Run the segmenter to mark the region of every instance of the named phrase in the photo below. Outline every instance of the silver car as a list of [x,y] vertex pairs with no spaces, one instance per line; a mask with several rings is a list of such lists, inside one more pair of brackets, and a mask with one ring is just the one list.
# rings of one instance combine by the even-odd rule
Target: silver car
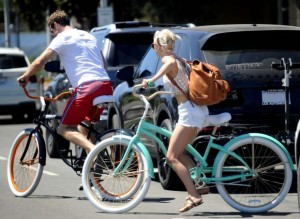
[[[26,71],[30,63],[29,59],[23,51],[17,48],[0,48],[0,115],[12,115],[13,119],[18,121],[26,119],[32,119],[36,114],[40,108],[39,101],[36,101],[25,96],[24,92],[17,82],[17,78]],[[27,86],[29,93],[34,96],[41,95],[43,92],[43,84],[39,77],[40,76],[32,76]]]

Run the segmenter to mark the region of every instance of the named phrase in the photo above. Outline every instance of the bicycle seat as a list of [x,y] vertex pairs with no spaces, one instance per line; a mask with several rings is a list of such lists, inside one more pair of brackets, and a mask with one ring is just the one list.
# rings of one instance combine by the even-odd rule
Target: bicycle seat
[[230,121],[231,119],[232,118],[230,113],[226,112],[222,113],[214,115],[208,115],[205,120],[206,124],[208,124],[208,126],[219,126]]
[[93,106],[97,106],[96,105],[101,108],[102,107],[104,106],[102,105],[108,105],[106,104],[114,103],[114,99],[115,100],[113,96],[114,95],[102,95],[100,96],[99,96],[95,98],[94,98],[93,102]]

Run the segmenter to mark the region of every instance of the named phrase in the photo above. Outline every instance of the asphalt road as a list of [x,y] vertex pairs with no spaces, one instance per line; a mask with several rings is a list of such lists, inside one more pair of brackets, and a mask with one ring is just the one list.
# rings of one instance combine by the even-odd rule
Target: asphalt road
[[139,218],[152,219],[159,219],[168,218],[172,219],[187,218],[276,218],[300,218],[297,200],[297,194],[293,188],[284,201],[278,206],[267,213],[255,215],[245,214],[239,212],[227,205],[217,193],[208,194],[204,196],[204,204],[184,214],[179,214],[178,211],[184,203],[186,192],[182,191],[169,191],[163,190],[159,183],[154,180],[151,184],[150,190],[147,195],[145,200],[133,210],[129,212],[121,214],[109,214],[101,212],[90,203],[85,196],[84,192],[77,190],[82,179],[59,159],[47,159],[47,163],[40,183],[37,189],[30,197],[24,198],[16,198],[10,191],[8,186],[6,174],[7,160],[9,150],[14,138],[21,129],[33,126],[30,124],[11,124],[10,120],[0,120],[0,219],[19,219],[28,218],[32,219],[65,218],[87,218],[91,219],[98,218],[104,219],[109,218],[118,218],[122,219],[129,218],[135,219]]

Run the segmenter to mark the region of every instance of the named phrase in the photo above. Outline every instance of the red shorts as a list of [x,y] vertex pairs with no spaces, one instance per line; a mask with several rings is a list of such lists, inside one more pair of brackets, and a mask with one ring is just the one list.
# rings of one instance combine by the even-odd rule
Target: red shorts
[[103,110],[93,106],[93,100],[97,97],[103,95],[112,95],[113,90],[111,82],[95,81],[88,81],[90,82],[85,82],[78,86],[72,94],[71,98],[69,99],[67,104],[62,115],[61,124],[68,125],[77,125],[87,117],[92,118],[97,117],[99,118]]

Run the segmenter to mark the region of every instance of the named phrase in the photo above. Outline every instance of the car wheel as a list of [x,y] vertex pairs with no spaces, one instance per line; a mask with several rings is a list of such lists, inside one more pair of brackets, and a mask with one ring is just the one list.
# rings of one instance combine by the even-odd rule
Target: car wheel
[[[49,120],[48,122],[48,126],[52,129],[56,136],[55,135],[58,145],[59,143],[60,148],[64,149],[63,157],[64,156],[66,156],[68,152],[70,145],[69,141],[64,138],[56,132],[56,131],[58,127],[58,121],[56,120]],[[46,139],[46,146],[47,152],[50,158],[60,158],[60,157],[55,145],[54,138],[50,132],[50,131],[46,129],[46,135],[45,133]],[[49,108],[49,112],[50,114],[54,114],[56,113],[54,109],[50,110]]]
[[[167,190],[178,190],[183,188],[183,184],[179,177],[178,177],[176,173],[167,163],[165,155],[163,153],[159,147],[157,150],[157,162],[158,174],[159,180],[163,188]],[[170,119],[164,119],[160,125],[160,127],[164,128],[170,131],[172,131],[172,127]],[[169,139],[167,137],[159,135],[159,137],[167,147],[169,143]]]

